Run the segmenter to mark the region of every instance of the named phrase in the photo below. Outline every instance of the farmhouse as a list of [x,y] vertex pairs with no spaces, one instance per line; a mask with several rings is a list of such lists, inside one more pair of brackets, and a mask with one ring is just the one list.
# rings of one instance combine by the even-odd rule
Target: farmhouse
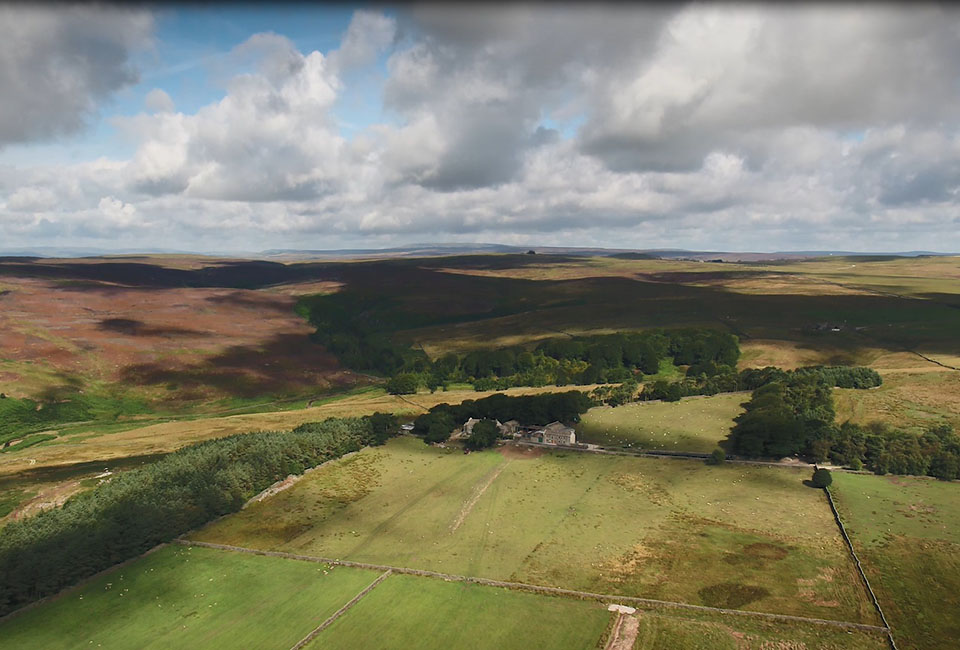
[[502,437],[515,437],[520,427],[518,420],[510,420],[501,424],[498,421],[498,428]]
[[547,444],[562,445],[572,445],[576,444],[576,437],[574,429],[556,421],[547,425],[543,431],[543,442]]
[[[510,438],[551,445],[576,445],[576,437],[574,429],[556,421],[544,426],[536,426],[522,425],[516,420],[510,420],[504,423],[494,420],[501,437]],[[474,426],[482,420],[471,417],[451,433],[450,440],[467,439],[473,432]]]
[[515,434],[516,437],[532,442],[554,445],[576,445],[576,437],[574,429],[556,421],[542,427],[525,427],[519,434]]

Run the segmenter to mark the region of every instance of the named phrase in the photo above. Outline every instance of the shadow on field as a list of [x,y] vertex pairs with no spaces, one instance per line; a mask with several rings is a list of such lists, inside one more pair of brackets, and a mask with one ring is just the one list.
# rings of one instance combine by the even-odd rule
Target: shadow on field
[[149,326],[145,323],[136,319],[116,318],[110,318],[99,321],[98,328],[102,330],[133,336],[149,336],[172,337],[182,336],[199,337],[207,337],[212,336],[210,332],[185,328]]
[[135,364],[122,370],[122,381],[140,385],[166,386],[168,390],[189,391],[200,391],[211,388],[222,394],[244,398],[294,394],[309,389],[349,382],[349,378],[340,368],[335,358],[321,347],[314,344],[304,335],[285,334],[275,336],[259,346],[233,346],[198,363],[184,366],[169,366],[158,363]]
[[262,312],[268,311],[286,314],[290,314],[291,308],[290,303],[285,300],[280,300],[276,296],[267,294],[252,294],[248,292],[238,291],[225,295],[210,296],[205,299],[209,302],[220,305],[229,305]]
[[[69,290],[90,290],[88,282],[108,282],[138,288],[196,287],[254,289],[280,284],[322,280],[346,283],[343,292],[382,302],[385,331],[410,330],[435,324],[464,323],[514,317],[507,325],[524,325],[546,331],[570,329],[625,329],[709,325],[734,332],[742,338],[770,338],[854,351],[872,347],[899,350],[920,348],[929,353],[960,354],[960,297],[937,293],[920,298],[887,294],[825,295],[735,293],[721,286],[691,286],[687,281],[704,279],[704,274],[686,272],[653,274],[652,278],[598,277],[579,279],[527,279],[447,273],[441,269],[505,269],[575,262],[583,258],[560,255],[525,255],[521,254],[340,262],[283,263],[256,260],[216,261],[198,269],[178,269],[131,261],[110,261],[83,263],[48,260],[0,260],[0,276],[46,278],[70,283]],[[768,272],[735,269],[708,273],[719,278],[766,276]],[[272,308],[251,298],[239,295],[219,299],[258,309]],[[817,332],[817,324],[840,323],[841,332]]]

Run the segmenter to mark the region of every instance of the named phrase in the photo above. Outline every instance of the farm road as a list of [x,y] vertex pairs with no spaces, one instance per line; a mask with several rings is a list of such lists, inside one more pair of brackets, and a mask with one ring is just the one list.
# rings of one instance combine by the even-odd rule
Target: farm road
[[[694,452],[680,452],[656,450],[643,450],[629,451],[618,449],[611,449],[599,446],[589,449],[579,447],[555,445],[525,441],[519,442],[515,441],[511,444],[523,446],[536,447],[558,450],[626,456],[704,460],[710,458],[710,454],[706,454]],[[814,469],[815,465],[802,462],[758,461],[732,458],[728,458],[723,462],[730,463],[766,466],[796,468],[807,468]],[[842,469],[830,467],[831,471]]]
[[340,566],[370,569],[408,575],[437,578],[449,581],[464,582],[558,596],[565,596],[604,602],[623,603],[650,609],[673,608],[759,618],[776,621],[786,621],[829,626],[845,629],[853,629],[888,634],[888,628],[860,623],[742,610],[719,608],[669,601],[589,592],[553,587],[495,580],[477,577],[449,574],[426,570],[358,562],[275,551],[270,551],[177,538],[172,542],[185,546],[195,546],[271,557],[275,557]]

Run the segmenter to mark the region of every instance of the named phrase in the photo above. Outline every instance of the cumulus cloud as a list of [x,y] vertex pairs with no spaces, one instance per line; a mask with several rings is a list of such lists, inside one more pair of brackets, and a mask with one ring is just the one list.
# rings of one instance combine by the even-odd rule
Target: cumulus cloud
[[337,176],[342,141],[329,114],[340,84],[322,53],[301,54],[288,39],[275,33],[256,34],[233,50],[237,60],[254,60],[255,71],[238,75],[229,82],[227,96],[192,115],[166,112],[114,119],[115,124],[140,144],[125,172],[135,190],[152,195],[177,193],[205,199],[259,201],[308,199],[327,191],[327,184]]
[[[868,248],[960,248],[957,237],[960,191],[960,121],[954,109],[960,99],[960,15],[953,9],[876,7],[659,6],[655,7],[448,7],[415,5],[392,16],[358,10],[337,50],[303,53],[283,34],[253,34],[225,57],[234,70],[220,99],[191,113],[181,112],[164,89],[150,91],[141,114],[112,120],[136,145],[129,160],[98,160],[50,167],[0,168],[0,236],[82,238],[105,241],[125,237],[182,246],[244,249],[376,245],[439,239],[649,248],[681,246],[714,249]],[[355,75],[378,67],[385,58],[387,76],[381,92],[383,119],[345,136],[339,128],[338,102]]]
[[3,91],[3,100],[0,104],[0,145],[46,139],[80,130],[97,111],[99,104],[113,93],[137,80],[137,74],[130,62],[131,53],[149,43],[152,31],[152,16],[145,11],[80,6],[34,7],[10,4],[0,7],[0,23],[4,35],[0,39],[0,87]]
[[370,64],[390,46],[394,43],[397,35],[396,21],[378,12],[359,10],[354,14],[340,47],[330,55],[331,64],[340,72]]
[[173,101],[165,91],[159,88],[153,88],[146,96],[144,100],[144,107],[149,111],[153,112],[166,113],[173,112],[175,107]]

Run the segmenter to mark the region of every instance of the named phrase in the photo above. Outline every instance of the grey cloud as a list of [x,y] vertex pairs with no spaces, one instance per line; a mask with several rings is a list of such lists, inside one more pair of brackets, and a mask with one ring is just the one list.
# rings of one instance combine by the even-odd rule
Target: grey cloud
[[131,51],[146,46],[152,31],[152,16],[145,11],[75,6],[36,7],[8,5],[0,7],[0,23],[3,27],[3,36],[0,40],[0,86],[3,90],[3,100],[0,104],[0,145],[46,139],[79,131],[96,112],[99,104],[117,90],[137,81],[137,74],[130,61]]
[[925,202],[940,202],[958,198],[960,191],[960,161],[954,161],[947,167],[926,168],[912,173],[905,177],[898,178],[884,186],[878,197],[879,201],[887,205],[896,206],[915,204]]
[[[456,12],[420,5],[400,12],[402,34],[386,44],[390,21],[355,19],[353,42],[328,55],[301,53],[282,35],[260,35],[239,51],[252,72],[234,77],[223,100],[189,114],[162,111],[115,121],[141,145],[132,160],[25,169],[0,166],[0,238],[59,237],[164,237],[192,248],[325,247],[374,240],[384,245],[441,238],[639,247],[671,246],[745,249],[830,248],[833,241],[855,241],[860,248],[960,249],[956,226],[960,170],[956,86],[942,81],[958,77],[954,12],[863,10],[862,15],[811,8],[793,15],[748,5],[737,8],[635,8],[524,7]],[[339,72],[393,46],[383,100],[396,122],[369,126],[349,139],[341,136],[330,114],[348,79]],[[576,136],[544,124],[582,116],[587,118]]]
[[544,109],[582,100],[582,78],[593,69],[622,64],[652,50],[662,24],[676,8],[629,12],[618,6],[550,8],[521,5],[494,9],[480,5],[454,7],[414,6],[409,13],[399,14],[405,33],[417,35],[416,44],[393,55],[390,61],[391,76],[384,91],[385,105],[412,121],[429,112],[437,126],[440,146],[431,172],[400,172],[403,179],[441,190],[492,186],[514,179],[525,150],[539,145],[535,134]]
[[[739,7],[700,7],[675,15],[651,57],[627,69],[610,69],[594,97],[592,116],[580,133],[584,151],[599,157],[616,169],[653,169],[688,166],[717,148],[732,149],[749,143],[754,133],[802,125],[838,130],[902,122],[921,124],[956,118],[952,108],[960,98],[960,85],[944,82],[960,75],[960,11],[924,7],[911,12],[885,7],[824,6],[761,8],[748,5]],[[752,143],[750,154],[762,158],[766,152]]]

